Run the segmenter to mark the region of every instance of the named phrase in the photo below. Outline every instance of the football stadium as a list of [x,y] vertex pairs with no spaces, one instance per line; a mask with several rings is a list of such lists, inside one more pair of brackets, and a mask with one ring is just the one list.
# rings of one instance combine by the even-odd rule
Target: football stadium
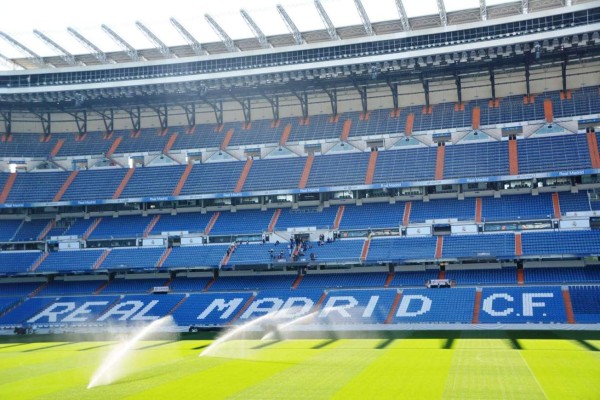
[[582,0],[323,0],[273,1],[223,4],[200,4],[192,11],[161,4],[162,23],[142,23],[143,9],[127,25],[109,20],[92,28],[79,28],[75,12],[65,25],[13,32],[3,24],[0,42],[0,399],[439,399],[600,399],[600,2]]

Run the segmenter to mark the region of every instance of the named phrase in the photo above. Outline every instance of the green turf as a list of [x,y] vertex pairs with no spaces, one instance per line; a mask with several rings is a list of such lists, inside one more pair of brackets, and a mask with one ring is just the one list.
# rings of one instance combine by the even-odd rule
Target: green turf
[[125,373],[111,385],[85,389],[93,372],[113,346],[113,342],[52,342],[0,344],[0,399],[203,399],[438,399],[600,399],[600,341],[590,339],[549,337],[542,339],[530,336],[516,338],[505,335],[485,336],[453,334],[449,336],[378,339],[314,339],[274,341],[253,340],[229,342],[220,346],[212,357],[198,357],[210,340],[156,341],[139,343],[120,367]]

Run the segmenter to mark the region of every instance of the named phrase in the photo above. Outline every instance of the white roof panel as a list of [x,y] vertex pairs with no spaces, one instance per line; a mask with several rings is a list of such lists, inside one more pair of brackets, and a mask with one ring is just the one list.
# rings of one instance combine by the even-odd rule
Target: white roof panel
[[479,0],[444,0],[446,12],[452,12],[469,9],[479,8]]
[[394,0],[381,0],[373,1],[363,0],[363,5],[372,23],[394,20],[399,19],[399,17],[395,2]]
[[428,15],[433,15],[438,14],[437,4],[436,0],[405,0],[403,2],[405,10],[407,14],[408,18],[410,18]]
[[[357,25],[361,25],[362,22],[353,0],[322,0],[322,4],[332,22],[336,28]],[[366,1],[363,1],[363,6],[364,4]]]

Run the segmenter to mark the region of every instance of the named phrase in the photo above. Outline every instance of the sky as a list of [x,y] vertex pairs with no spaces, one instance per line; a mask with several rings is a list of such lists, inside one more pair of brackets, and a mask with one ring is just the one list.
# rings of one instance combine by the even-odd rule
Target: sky
[[[100,27],[104,23],[137,49],[150,48],[154,46],[134,24],[139,20],[169,46],[187,44],[168,20],[171,16],[175,18],[203,44],[220,40],[204,18],[204,14],[210,14],[234,40],[254,36],[242,18],[239,11],[243,7],[256,22],[267,36],[286,33],[287,29],[276,9],[276,4],[282,4],[299,29],[305,31],[325,28],[311,0],[165,0],[104,0],[100,1],[70,0],[4,0],[0,14],[0,30],[8,34],[42,57],[58,55],[56,51],[50,48],[33,34],[34,29],[39,30],[74,55],[90,52],[67,32],[68,26],[75,29],[105,52],[122,50]],[[336,27],[361,24],[361,19],[352,0],[320,0]],[[361,0],[372,23],[399,18],[394,0]],[[437,14],[436,0],[403,0],[408,17]],[[447,12],[479,7],[479,0],[445,0]],[[0,37],[0,54],[8,58],[24,58],[24,54]],[[488,5],[502,3],[508,0],[487,0]]]

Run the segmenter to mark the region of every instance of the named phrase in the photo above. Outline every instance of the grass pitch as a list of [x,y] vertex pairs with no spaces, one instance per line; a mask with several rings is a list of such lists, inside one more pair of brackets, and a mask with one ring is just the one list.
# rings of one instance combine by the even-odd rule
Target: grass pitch
[[379,339],[312,339],[273,341],[248,340],[224,343],[211,358],[198,356],[212,342],[207,340],[155,341],[140,342],[120,367],[124,374],[111,385],[85,389],[92,375],[115,342],[60,342],[0,343],[0,399],[224,399],[524,399],[600,399],[600,340],[593,338],[547,336],[542,339],[527,335],[518,338],[508,334],[466,334],[453,333],[449,335],[411,335],[401,338]]

